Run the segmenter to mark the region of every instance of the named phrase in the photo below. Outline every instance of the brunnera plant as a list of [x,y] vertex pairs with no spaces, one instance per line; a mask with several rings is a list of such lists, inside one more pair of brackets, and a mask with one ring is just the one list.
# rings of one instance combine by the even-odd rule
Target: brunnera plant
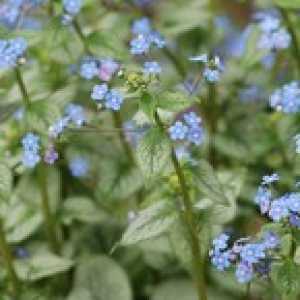
[[129,300],[192,299],[298,299],[300,292],[300,241],[299,236],[300,220],[299,163],[300,142],[299,133],[300,87],[299,0],[233,1],[231,5],[215,0],[164,1],[154,0],[58,0],[5,0],[0,5],[0,122],[1,134],[0,151],[2,159],[0,163],[0,295],[5,299]]

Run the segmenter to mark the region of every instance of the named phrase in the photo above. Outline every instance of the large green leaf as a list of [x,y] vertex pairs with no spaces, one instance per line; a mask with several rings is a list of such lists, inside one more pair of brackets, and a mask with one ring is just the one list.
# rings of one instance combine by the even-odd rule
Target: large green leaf
[[159,175],[167,164],[170,158],[171,146],[169,141],[167,137],[163,131],[159,128],[154,128],[150,129],[140,142],[138,146],[137,153],[137,157],[139,165],[142,171],[147,178],[152,178]]
[[291,260],[287,260],[281,263],[275,264],[274,264],[272,269],[271,276],[273,282],[275,287],[281,294],[282,295],[287,296],[291,296],[298,294],[300,290],[300,281],[299,283],[300,271],[299,266],[298,266]]
[[169,204],[164,201],[160,201],[152,205],[139,213],[137,217],[132,221],[127,229],[124,234],[121,240],[121,245],[130,245],[145,240],[155,237],[167,231],[172,224],[173,224],[177,217],[176,215],[170,207]]
[[157,98],[157,106],[165,110],[171,111],[175,111],[175,112],[183,110],[192,104],[191,99],[189,99],[187,95],[179,92],[162,92],[164,93],[158,95]]
[[84,259],[78,267],[75,274],[75,281],[73,290],[67,300],[117,300],[132,300],[132,294],[131,289],[127,275],[119,265],[111,259],[105,256],[97,256],[92,258]]
[[29,258],[21,260],[16,260],[15,265],[18,275],[22,280],[29,281],[34,281],[53,276],[60,273],[64,272],[68,270],[72,267],[73,263],[72,261],[66,258],[62,258],[57,256],[50,253],[40,253]]

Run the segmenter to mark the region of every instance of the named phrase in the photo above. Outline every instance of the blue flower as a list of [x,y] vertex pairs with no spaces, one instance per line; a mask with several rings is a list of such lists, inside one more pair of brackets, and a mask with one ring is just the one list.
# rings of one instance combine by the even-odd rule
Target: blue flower
[[112,109],[112,110],[116,111],[120,110],[122,104],[124,100],[123,96],[119,91],[112,89],[113,90],[108,91],[105,96],[105,107],[108,108]]
[[261,186],[258,189],[254,199],[254,202],[260,206],[261,213],[263,214],[267,213],[270,207],[271,201],[271,196],[272,198],[271,192],[268,188]]
[[48,164],[52,165],[57,160],[59,156],[57,151],[56,150],[53,145],[50,145],[46,150],[44,157],[44,161]]
[[287,205],[290,211],[294,212],[295,213],[299,213],[300,211],[300,194],[298,193],[292,193],[288,195],[287,200]]
[[53,124],[49,127],[49,136],[52,138],[56,138],[63,133],[64,130],[68,125],[70,121],[70,118],[68,117],[64,117],[58,120]]
[[300,217],[296,214],[292,213],[291,215],[290,213],[289,219],[289,223],[293,226],[297,228],[300,228]]
[[243,247],[240,253],[240,258],[241,256],[242,261],[246,262],[250,264],[255,263],[257,263],[260,259],[265,257],[265,252],[264,254],[265,246],[264,248],[263,244],[259,244],[249,243]]
[[41,158],[39,154],[35,152],[29,151],[24,151],[22,155],[22,162],[25,167],[30,168],[34,168],[39,162]]
[[275,90],[275,92],[271,95],[270,100],[270,106],[275,109],[281,111],[281,110],[286,113],[295,113],[299,111],[300,109],[300,87],[298,82],[294,81],[290,83],[285,85],[280,89]]
[[149,19],[145,17],[142,18],[134,21],[132,27],[132,33],[136,35],[147,35],[151,33],[152,29],[151,23]]
[[139,35],[139,36],[132,40],[131,39],[130,45],[131,49],[130,50],[132,54],[137,55],[144,54],[148,52],[150,47],[150,43],[148,38],[142,35]]
[[73,158],[72,159],[69,164],[69,168],[71,172],[72,176],[77,177],[85,177],[87,174],[89,170],[89,163],[87,159],[85,157],[81,156],[77,156]]
[[84,110],[82,106],[75,104],[72,103],[68,105],[67,106],[65,109],[65,113],[68,118],[76,125],[78,126],[82,126],[86,121],[85,111]]
[[201,123],[202,121],[200,117],[194,112],[188,112],[190,113],[185,113],[183,116],[183,118],[186,123],[189,127],[198,127]]
[[178,140],[183,140],[186,138],[188,131],[188,127],[185,125],[180,121],[176,121],[174,125],[173,125],[169,128],[169,132],[171,139],[175,141]]
[[94,86],[92,91],[91,98],[96,101],[103,100],[105,96],[108,91],[108,87],[107,84],[102,84],[100,85],[96,85]]
[[6,40],[0,40],[0,69],[5,69],[9,68],[14,67],[18,64],[18,60],[25,55],[25,52],[27,48],[27,43],[25,39],[23,38],[14,38],[16,39]]
[[269,212],[269,217],[274,221],[281,221],[281,220],[289,215],[289,211],[287,205],[287,197],[285,196],[273,201],[271,204]]
[[229,268],[231,264],[230,260],[231,256],[229,251],[225,251],[227,252],[217,252],[213,255],[211,259],[212,263],[218,270],[223,271],[228,268]]
[[263,238],[263,245],[268,249],[273,249],[279,246],[280,242],[280,239],[278,235],[270,231],[268,231],[264,233]]
[[212,243],[213,245],[213,251],[215,252],[219,252],[220,250],[224,250],[228,247],[228,243],[230,236],[227,234],[223,233],[218,236],[218,237],[214,239]]
[[149,61],[144,63],[144,67],[143,70],[144,74],[148,74],[149,76],[149,74],[156,75],[161,73],[161,67],[158,62],[154,61]]
[[202,144],[204,140],[205,134],[203,128],[204,127],[196,126],[198,127],[195,126],[191,127],[190,127],[188,131],[187,138],[188,141],[198,146]]
[[30,132],[31,133],[28,133],[23,137],[21,142],[23,147],[24,151],[29,152],[38,152],[40,148],[39,141],[40,143],[40,137],[35,134]]
[[91,59],[86,59],[88,60],[83,61],[81,65],[80,66],[80,70],[79,72],[82,77],[88,80],[90,80],[94,78],[94,77],[98,75],[99,70],[98,65],[96,61]]
[[279,175],[276,173],[272,173],[274,174],[268,175],[263,176],[262,180],[262,184],[264,185],[268,185],[274,182],[279,181]]
[[220,77],[220,71],[216,69],[212,69],[208,67],[207,66],[204,70],[203,75],[205,79],[209,82],[214,83],[218,81],[219,81]]
[[243,283],[248,283],[252,279],[254,274],[253,267],[252,265],[244,262],[240,262],[242,263],[239,263],[236,269],[235,275],[237,279],[238,282]]
[[63,0],[63,5],[65,12],[73,16],[77,15],[80,11],[82,4],[82,0]]

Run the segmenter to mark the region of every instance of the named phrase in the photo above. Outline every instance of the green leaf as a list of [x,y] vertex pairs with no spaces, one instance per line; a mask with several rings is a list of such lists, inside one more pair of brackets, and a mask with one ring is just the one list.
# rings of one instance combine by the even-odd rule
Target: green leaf
[[107,215],[94,204],[91,199],[84,197],[70,197],[65,200],[64,203],[61,214],[62,219],[65,224],[71,224],[73,220],[80,221],[86,223],[97,223],[102,221],[107,218]]
[[154,117],[154,113],[156,109],[157,105],[156,99],[150,94],[148,93],[143,93],[141,96],[139,103],[139,107],[142,112],[150,119],[148,120],[153,120]]
[[82,263],[78,267],[75,274],[75,282],[73,290],[67,299],[70,300],[120,300],[132,300],[132,293],[127,275],[121,267],[113,260],[105,256],[91,257],[93,258],[84,259]]
[[4,162],[0,163],[0,200],[2,200],[7,201],[10,196],[12,187],[12,183],[13,179],[12,173],[10,169]]
[[283,8],[289,8],[296,9],[300,8],[300,0],[273,0],[275,5],[277,5]]
[[145,177],[152,178],[159,175],[167,164],[169,160],[171,151],[171,146],[169,141],[166,135],[158,128],[151,128],[147,133],[140,142],[137,149],[137,157],[138,163]]
[[200,190],[206,197],[215,202],[221,204],[229,205],[229,201],[224,191],[223,187],[213,169],[208,162],[204,161],[205,160],[200,160],[197,165],[197,168],[195,173],[197,177],[197,184]]
[[294,257],[294,262],[298,265],[300,265],[300,248],[299,245],[296,249]]
[[188,98],[185,94],[177,92],[165,92],[161,94],[163,95],[158,95],[157,98],[157,105],[158,107],[169,111],[173,111],[177,112],[185,109],[192,104],[191,99]]
[[72,261],[68,259],[59,257],[50,253],[41,253],[27,259],[19,260],[15,262],[16,271],[20,279],[27,281],[34,281],[53,276],[60,273],[64,272],[70,269],[73,265]]
[[160,201],[145,209],[141,211],[135,219],[130,224],[123,236],[120,242],[121,245],[125,246],[137,243],[141,241],[156,237],[166,232],[172,224],[173,224],[177,217],[170,208],[170,206],[164,201]]
[[294,262],[290,260],[287,260],[279,264],[274,264],[272,269],[271,276],[271,277],[276,289],[280,292],[281,295],[288,296],[292,296],[297,294],[300,290],[300,281],[299,283],[300,271],[299,266],[297,266]]

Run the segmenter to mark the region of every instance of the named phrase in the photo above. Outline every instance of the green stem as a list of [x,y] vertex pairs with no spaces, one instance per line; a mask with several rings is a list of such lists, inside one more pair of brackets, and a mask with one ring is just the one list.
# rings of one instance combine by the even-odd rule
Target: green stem
[[[193,260],[194,274],[195,279],[197,287],[198,300],[207,300],[206,287],[205,279],[204,274],[204,264],[201,253],[197,227],[197,223],[196,218],[193,211],[193,208],[184,174],[181,167],[176,155],[174,147],[172,147],[171,153],[171,157],[172,161],[178,180],[181,190],[184,210],[183,214],[183,218],[187,228],[189,235],[189,240],[191,248]],[[164,127],[161,121],[157,112],[155,112],[155,120],[157,125],[164,131]]]
[[72,23],[73,25],[73,27],[78,36],[82,43],[84,48],[84,50],[87,54],[92,55],[92,52],[89,47],[87,41],[86,37],[83,33],[83,32],[79,23],[75,18]]
[[15,69],[15,73],[18,85],[22,95],[22,99],[26,108],[27,107],[30,105],[30,101],[27,89],[26,88],[22,75],[20,70],[17,66]]
[[[118,130],[119,138],[125,152],[131,164],[135,165],[135,160],[130,146],[126,138],[123,130]],[[115,128],[117,128],[122,129],[123,125],[122,117],[119,111],[113,111],[112,114],[114,124]]]
[[300,49],[297,38],[297,35],[295,31],[292,23],[290,19],[289,14],[286,10],[280,7],[279,8],[280,12],[284,20],[288,31],[291,37],[292,41],[292,47],[291,49],[298,68],[298,76],[300,73]]
[[9,247],[6,240],[2,219],[0,217],[0,251],[6,265],[6,268],[11,281],[12,287],[12,292],[15,298],[16,297],[18,296],[20,291],[20,282],[14,267],[13,262],[13,258]]
[[186,75],[186,71],[184,66],[181,62],[177,57],[169,48],[165,47],[164,49],[163,47],[163,52],[167,58],[171,61],[178,73],[182,78],[183,79],[185,79]]
[[38,173],[40,187],[41,197],[42,199],[41,206],[45,224],[46,226],[47,233],[49,245],[51,249],[54,253],[59,254],[61,249],[60,250],[60,245],[56,231],[56,224],[54,217],[51,212],[49,201],[49,197],[47,187],[47,174],[45,166],[41,165],[38,170],[39,174]]

